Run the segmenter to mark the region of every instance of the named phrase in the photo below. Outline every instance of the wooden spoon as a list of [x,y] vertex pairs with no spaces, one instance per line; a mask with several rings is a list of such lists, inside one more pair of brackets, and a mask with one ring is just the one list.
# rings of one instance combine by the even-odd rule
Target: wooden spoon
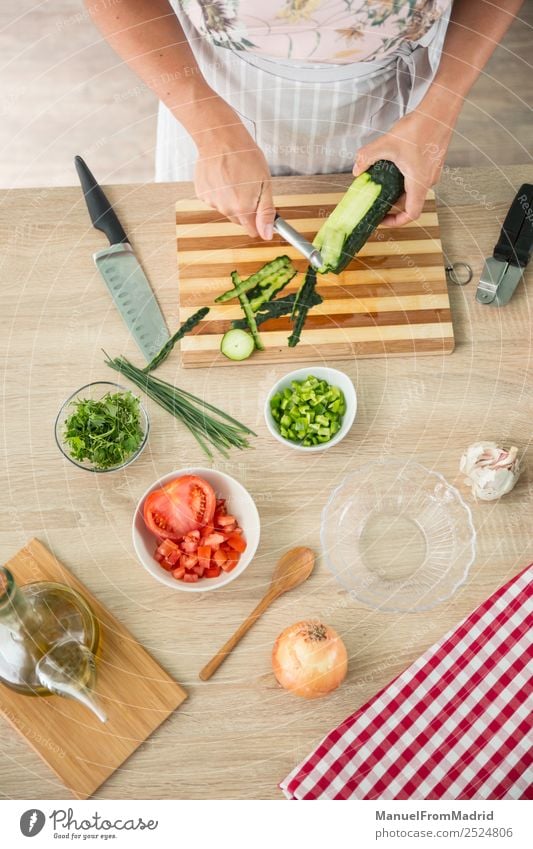
[[200,679],[204,681],[209,679],[251,627],[277,598],[304,582],[310,575],[313,569],[315,560],[314,552],[310,549],[305,547],[296,547],[284,554],[279,560],[268,591],[258,605],[233,635],[206,665],[199,674]]

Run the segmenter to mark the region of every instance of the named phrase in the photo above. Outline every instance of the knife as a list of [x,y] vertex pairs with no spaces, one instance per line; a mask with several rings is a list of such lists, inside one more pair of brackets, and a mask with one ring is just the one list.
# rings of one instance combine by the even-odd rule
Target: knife
[[510,301],[528,263],[533,249],[533,184],[523,184],[517,193],[508,211],[492,256],[486,259],[476,292],[476,302],[502,307]]
[[319,251],[293,227],[278,214],[276,213],[273,226],[274,230],[284,239],[301,253],[315,269],[320,269],[323,264],[323,260]]
[[94,261],[121,315],[147,362],[155,356],[169,338],[169,333],[161,311],[149,282],[135,255],[117,216],[103,191],[81,156],[75,156],[75,165],[93,226],[104,233],[109,241],[109,246],[93,254]]

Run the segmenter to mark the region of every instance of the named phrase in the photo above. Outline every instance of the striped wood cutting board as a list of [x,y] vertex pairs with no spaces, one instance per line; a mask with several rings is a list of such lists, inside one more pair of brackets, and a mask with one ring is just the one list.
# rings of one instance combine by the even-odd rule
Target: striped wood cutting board
[[[367,357],[452,353],[454,338],[435,200],[432,191],[427,197],[422,216],[413,224],[397,229],[378,229],[345,271],[339,275],[318,275],[318,290],[325,301],[310,311],[299,345],[294,349],[287,346],[292,324],[288,316],[266,322],[260,328],[266,351],[255,353],[246,363],[250,364],[347,359],[352,356]],[[181,342],[182,364],[186,367],[195,367],[232,364],[219,351],[220,342],[232,319],[243,317],[240,305],[234,301],[221,305],[214,305],[214,298],[231,287],[230,272],[236,268],[241,277],[249,276],[266,262],[284,253],[290,256],[299,272],[282,293],[287,294],[298,289],[307,263],[296,251],[275,234],[272,243],[250,239],[240,226],[229,222],[201,201],[191,199],[178,202],[176,210],[180,304],[180,322],[184,321],[201,306],[211,306],[207,319]],[[342,193],[277,195],[274,200],[279,213],[311,241],[322,223],[342,197]]]

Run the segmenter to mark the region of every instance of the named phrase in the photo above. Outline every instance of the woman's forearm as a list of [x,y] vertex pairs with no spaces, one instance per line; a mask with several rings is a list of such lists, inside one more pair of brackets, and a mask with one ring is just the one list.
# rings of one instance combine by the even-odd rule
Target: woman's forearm
[[522,5],[523,0],[503,0],[499,3],[491,2],[487,0],[454,0],[452,11],[444,43],[442,55],[437,73],[418,109],[422,114],[442,120],[452,129],[460,112],[464,100]]
[[226,135],[235,144],[235,134],[246,133],[244,126],[230,106],[211,89],[202,75],[185,34],[168,0],[121,0],[111,3],[94,3],[90,0],[85,0],[88,12],[106,39],[117,53],[172,112],[193,138],[199,149],[208,148],[215,138],[219,150]]

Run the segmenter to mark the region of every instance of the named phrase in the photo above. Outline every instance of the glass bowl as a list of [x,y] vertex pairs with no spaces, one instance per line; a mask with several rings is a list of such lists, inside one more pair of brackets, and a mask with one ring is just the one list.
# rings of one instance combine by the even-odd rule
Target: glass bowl
[[150,428],[148,415],[140,401],[140,422],[143,433],[143,438],[138,448],[121,463],[107,468],[99,468],[89,461],[80,461],[72,457],[69,452],[69,447],[64,438],[65,423],[72,411],[70,406],[78,400],[99,400],[109,392],[121,392],[125,393],[132,391],[121,385],[108,381],[96,381],[82,387],[67,398],[61,407],[55,422],[55,437],[57,445],[64,456],[75,466],[96,473],[103,473],[115,471],[122,469],[131,464],[141,453],[146,445]]
[[332,493],[322,513],[321,528],[321,544],[329,568],[339,583],[358,601],[378,609],[399,612],[428,610],[450,597],[465,580],[475,556],[476,536],[470,509],[463,500],[459,492],[440,475],[415,462],[389,458],[383,461],[371,462],[350,473]]

